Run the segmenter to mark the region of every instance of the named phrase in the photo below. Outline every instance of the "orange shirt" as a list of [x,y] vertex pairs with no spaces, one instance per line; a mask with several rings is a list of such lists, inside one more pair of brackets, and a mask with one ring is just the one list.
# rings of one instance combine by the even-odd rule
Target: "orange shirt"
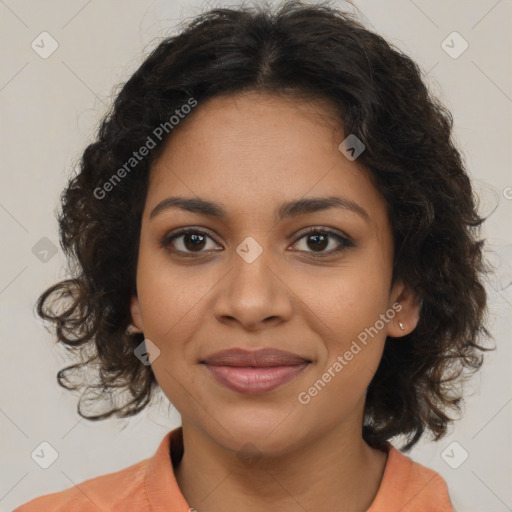
[[[183,452],[182,428],[178,427],[167,434],[152,457],[119,471],[87,480],[66,490],[38,497],[12,511],[14,512],[190,512],[190,507],[186,502],[178,486],[173,469],[180,462]],[[367,512],[455,512],[449,498],[446,483],[439,474],[415,462],[388,443],[388,457],[380,487],[374,500]]]

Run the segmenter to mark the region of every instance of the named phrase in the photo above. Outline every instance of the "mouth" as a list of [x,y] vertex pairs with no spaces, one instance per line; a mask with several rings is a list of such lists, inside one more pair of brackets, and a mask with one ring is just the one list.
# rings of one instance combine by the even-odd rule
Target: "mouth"
[[202,361],[209,373],[216,381],[234,391],[245,394],[259,394],[271,391],[291,381],[304,371],[312,363],[309,359],[287,352],[275,349],[262,349],[252,352],[241,349],[231,349],[214,354]]

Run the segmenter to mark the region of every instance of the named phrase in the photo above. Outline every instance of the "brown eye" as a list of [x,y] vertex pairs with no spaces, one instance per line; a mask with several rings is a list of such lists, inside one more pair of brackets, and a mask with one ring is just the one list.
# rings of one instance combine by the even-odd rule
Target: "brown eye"
[[[188,257],[200,256],[218,250],[214,241],[208,234],[197,229],[188,228],[184,228],[176,232],[166,235],[161,242],[162,247],[168,251],[179,256]],[[342,252],[348,247],[355,246],[350,238],[330,230],[321,228],[310,228],[310,230],[302,235],[294,245],[295,249],[299,241],[304,240],[305,248],[298,248],[299,252],[304,252],[313,257],[328,257]],[[208,248],[209,241],[214,243]]]
[[208,245],[208,240],[212,240],[210,236],[203,232],[195,229],[184,229],[165,236],[161,243],[164,248],[174,253],[182,254],[186,256],[195,253],[202,254],[210,251],[205,249]]
[[328,242],[329,236],[322,233],[317,233],[319,234],[313,234],[307,235],[307,243],[311,243],[310,247],[314,248],[315,251],[320,251],[324,249],[328,246]]
[[[298,245],[300,240],[305,240],[306,249],[298,249],[309,254],[314,257],[330,256],[334,254],[340,253],[348,247],[354,246],[353,242],[348,238],[330,230],[319,228],[312,228],[300,237],[299,241],[295,242],[294,246]],[[330,246],[331,246],[331,250],[324,250]]]
[[187,250],[195,251],[196,249],[199,250],[204,249],[206,237],[202,234],[194,233],[188,234],[183,234],[183,243]]

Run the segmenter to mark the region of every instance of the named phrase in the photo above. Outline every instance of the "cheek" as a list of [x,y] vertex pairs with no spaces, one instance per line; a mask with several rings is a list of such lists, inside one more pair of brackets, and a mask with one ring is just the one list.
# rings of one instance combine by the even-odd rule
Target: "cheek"
[[350,413],[362,399],[380,363],[386,338],[386,323],[381,320],[381,315],[385,314],[387,305],[387,280],[385,283],[369,273],[362,273],[358,275],[352,275],[324,288],[322,293],[318,293],[315,300],[310,301],[311,309],[315,314],[309,318],[317,318],[313,327],[323,342],[315,371],[302,391],[299,401],[306,407],[305,412],[312,417],[330,418],[334,422]]
[[332,277],[324,276],[318,288],[304,287],[302,297],[310,312],[315,313],[309,316],[311,329],[316,331],[323,344],[319,356],[318,367],[315,379],[321,378],[324,374],[329,387],[334,392],[341,392],[343,397],[350,401],[361,395],[368,385],[380,362],[387,334],[387,325],[393,316],[385,316],[389,298],[389,276],[386,267],[373,264],[373,268],[365,265],[356,265],[339,269]]
[[390,278],[387,267],[375,265],[354,264],[338,269],[334,272],[319,279],[315,287],[311,287],[310,281],[303,283],[301,294],[302,300],[314,314],[311,318],[317,318],[319,326],[322,331],[322,338],[335,348],[338,344],[341,350],[367,328],[373,326],[381,314],[385,313],[389,300],[389,286]]
[[166,351],[179,349],[179,345],[172,340],[187,340],[200,321],[204,321],[204,317],[199,314],[203,302],[215,284],[211,272],[197,268],[192,273],[190,268],[173,266],[167,261],[164,255],[156,257],[143,249],[140,254],[137,275],[137,287],[139,301],[141,305],[144,328],[144,334],[158,345],[160,349]]
[[201,306],[201,301],[211,287],[200,278],[190,278],[190,271],[187,276],[177,268],[171,269],[169,264],[152,254],[150,259],[141,251],[137,274],[137,286],[139,302],[141,306],[145,337],[153,342],[160,351],[159,355],[151,364],[154,375],[162,391],[178,411],[189,410],[193,402],[186,390],[194,389],[194,373],[190,371],[190,365],[195,363],[192,343],[200,322],[205,320],[197,314]]

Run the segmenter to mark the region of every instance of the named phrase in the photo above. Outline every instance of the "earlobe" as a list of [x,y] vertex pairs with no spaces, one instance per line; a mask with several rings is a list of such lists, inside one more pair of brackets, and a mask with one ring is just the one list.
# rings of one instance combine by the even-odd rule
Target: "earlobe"
[[127,332],[129,334],[131,334],[143,332],[143,328],[142,317],[138,298],[136,295],[132,295],[130,303],[130,311],[132,322],[128,327]]
[[388,336],[393,337],[401,337],[407,335],[415,329],[419,321],[420,309],[420,302],[416,295],[409,286],[399,282],[394,289],[391,297],[394,297],[393,306],[395,313],[393,320],[388,325]]

